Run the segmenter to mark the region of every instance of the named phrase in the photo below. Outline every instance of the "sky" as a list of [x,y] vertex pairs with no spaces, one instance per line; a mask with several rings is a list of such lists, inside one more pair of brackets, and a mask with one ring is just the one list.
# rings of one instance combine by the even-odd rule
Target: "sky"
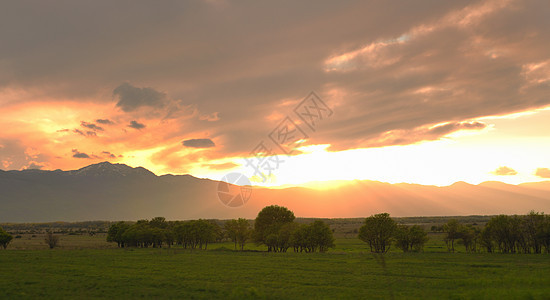
[[393,183],[403,182],[444,186],[460,181],[476,184],[485,181],[500,181],[512,184],[550,179],[550,2],[544,0],[450,1],[235,1],[211,0],[207,1],[16,1],[3,4],[0,16],[0,170],[71,170],[104,161],[145,167],[157,174],[186,174],[218,180],[230,172],[244,173],[254,185],[273,186],[301,185],[321,181],[375,180]]

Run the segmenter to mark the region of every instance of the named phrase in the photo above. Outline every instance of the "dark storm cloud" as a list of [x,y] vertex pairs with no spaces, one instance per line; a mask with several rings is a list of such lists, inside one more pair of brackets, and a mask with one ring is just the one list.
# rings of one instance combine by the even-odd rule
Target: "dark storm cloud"
[[72,157],[75,158],[82,158],[89,159],[91,158],[88,154],[80,152],[76,149],[73,149],[72,152],[73,153]]
[[96,122],[100,124],[107,125],[113,125],[114,123],[114,122],[108,119],[96,119]]
[[116,105],[126,112],[130,112],[140,107],[146,106],[149,107],[161,108],[165,106],[166,98],[166,94],[157,91],[153,89],[148,87],[144,88],[135,87],[128,83],[124,83],[113,90],[113,95],[118,96],[119,100]]
[[78,129],[73,129],[73,133],[74,132],[80,135],[88,137],[93,136],[97,136],[96,132],[94,131],[82,131]]
[[86,128],[99,131],[103,131],[105,129],[101,127],[96,125],[96,124],[86,122],[82,121],[81,124],[81,126]]
[[183,145],[187,147],[198,148],[206,148],[215,147],[215,143],[210,139],[190,139],[182,142]]
[[113,154],[107,151],[102,151],[101,154],[106,157],[109,158],[116,158],[116,155]]
[[[68,97],[99,95],[98,101],[113,101],[110,94],[113,87],[118,107],[131,115],[140,108],[165,109],[171,118],[181,118],[173,112],[192,104],[197,105],[197,120],[181,127],[181,135],[189,129],[208,132],[212,138],[223,140],[223,152],[248,152],[281,121],[268,118],[271,114],[290,115],[294,107],[281,105],[288,100],[295,104],[312,90],[316,91],[334,111],[334,115],[317,129],[310,142],[332,144],[331,150],[408,143],[439,138],[456,130],[483,129],[474,120],[482,116],[505,114],[548,105],[550,90],[550,31],[549,4],[535,0],[515,1],[402,1],[397,4],[384,1],[321,1],[226,2],[222,10],[213,3],[168,1],[161,4],[135,0],[130,6],[120,2],[98,1],[87,3],[43,3],[9,2],[0,12],[0,34],[3,38],[0,50],[0,87],[22,88],[38,94]],[[175,105],[170,99],[184,99]]]
[[142,123],[136,122],[138,121],[132,120],[134,121],[131,121],[129,125],[128,126],[128,127],[136,129],[142,129],[146,127],[146,125]]

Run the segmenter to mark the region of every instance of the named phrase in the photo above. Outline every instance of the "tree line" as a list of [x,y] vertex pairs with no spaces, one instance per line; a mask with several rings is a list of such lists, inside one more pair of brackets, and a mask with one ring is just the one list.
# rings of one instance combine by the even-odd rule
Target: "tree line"
[[495,252],[508,253],[550,253],[550,215],[545,215],[542,213],[532,211],[526,215],[500,215],[492,217],[483,228],[479,228],[469,225],[460,224],[457,220],[451,220],[442,227],[445,234],[444,240],[449,251],[454,252],[456,243],[458,242],[464,245],[467,252],[476,252],[485,251],[491,253]]
[[380,253],[384,253],[388,252],[393,244],[398,248],[405,252],[414,251],[422,251],[425,244],[428,240],[427,234],[421,226],[416,225],[410,226],[399,224],[386,213],[379,214],[373,215],[365,219],[365,223],[359,230],[358,237],[369,245],[371,252]]
[[333,234],[328,225],[318,220],[310,224],[298,224],[294,222],[295,218],[293,212],[284,207],[273,205],[262,209],[255,220],[253,228],[248,220],[242,218],[225,221],[223,227],[212,221],[202,219],[187,221],[168,221],[162,217],[157,217],[150,220],[140,220],[132,224],[125,222],[118,222],[110,226],[107,233],[107,242],[117,242],[118,247],[169,247],[177,245],[190,249],[206,249],[209,243],[221,241],[226,238],[234,243],[236,249],[244,250],[245,243],[251,240],[259,244],[266,245],[269,252],[285,252],[290,248],[297,252],[324,252],[335,245]]
[[[454,252],[456,244],[462,244],[467,252],[478,252],[485,251],[489,253],[497,252],[506,253],[550,253],[550,216],[532,211],[526,215],[500,215],[491,217],[483,227],[462,224],[455,219],[450,220],[442,226],[432,226],[432,231],[441,232],[445,235],[443,239],[449,252]],[[358,237],[369,245],[371,251],[377,253],[386,253],[393,245],[405,252],[412,251],[421,251],[428,240],[427,234],[422,227],[417,225],[409,226],[397,224],[387,213],[383,213],[371,216],[365,219],[364,225],[360,228]]]
[[151,220],[139,220],[133,224],[121,221],[110,226],[107,233],[107,242],[117,242],[118,247],[133,247],[148,248],[146,247],[160,248],[164,246],[169,247],[176,245],[180,245],[185,248],[196,249],[206,249],[209,243],[221,239],[221,230],[218,224],[211,221],[201,219],[188,221],[168,221],[163,217],[156,217]]

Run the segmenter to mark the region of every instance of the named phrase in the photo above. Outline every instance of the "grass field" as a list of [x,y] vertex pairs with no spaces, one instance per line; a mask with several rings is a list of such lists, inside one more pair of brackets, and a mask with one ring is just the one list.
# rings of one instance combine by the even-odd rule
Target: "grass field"
[[60,249],[48,250],[39,236],[32,238],[25,236],[14,241],[6,251],[0,251],[0,297],[12,299],[23,298],[208,298],[258,299],[303,298],[385,298],[408,299],[432,298],[457,299],[550,299],[550,255],[446,253],[439,236],[433,234],[423,253],[403,253],[396,251],[389,252],[383,261],[367,251],[365,244],[356,239],[338,239],[336,248],[327,253],[321,254],[254,252],[264,248],[248,243],[246,252],[234,252],[232,243],[212,244],[207,251],[192,251],[179,248],[163,249],[117,249],[104,242],[104,236],[62,236]]

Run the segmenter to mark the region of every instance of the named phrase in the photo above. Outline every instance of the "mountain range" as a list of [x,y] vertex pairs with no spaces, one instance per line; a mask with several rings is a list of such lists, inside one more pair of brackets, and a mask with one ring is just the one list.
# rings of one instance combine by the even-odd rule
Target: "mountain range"
[[[264,206],[274,204],[286,206],[300,217],[318,217],[333,218],[362,217],[381,212],[387,212],[394,216],[425,216],[523,214],[532,210],[550,213],[550,181],[511,185],[498,182],[485,182],[475,186],[461,181],[446,187],[428,186],[413,184],[392,184],[374,181],[351,181],[336,188],[314,189],[303,187],[293,187],[278,189],[251,187],[250,199],[243,205],[235,207],[226,206],[218,197],[218,192],[228,188],[225,184],[215,180],[197,178],[190,175],[166,175],[158,176],[142,167],[133,168],[126,165],[103,162],[76,170],[66,171],[59,170],[51,171],[38,170],[0,171],[0,222],[36,222],[102,220],[135,220],[163,216],[170,220],[209,218],[225,219],[243,217],[253,219]],[[233,190],[240,190],[238,186],[228,185]]]

